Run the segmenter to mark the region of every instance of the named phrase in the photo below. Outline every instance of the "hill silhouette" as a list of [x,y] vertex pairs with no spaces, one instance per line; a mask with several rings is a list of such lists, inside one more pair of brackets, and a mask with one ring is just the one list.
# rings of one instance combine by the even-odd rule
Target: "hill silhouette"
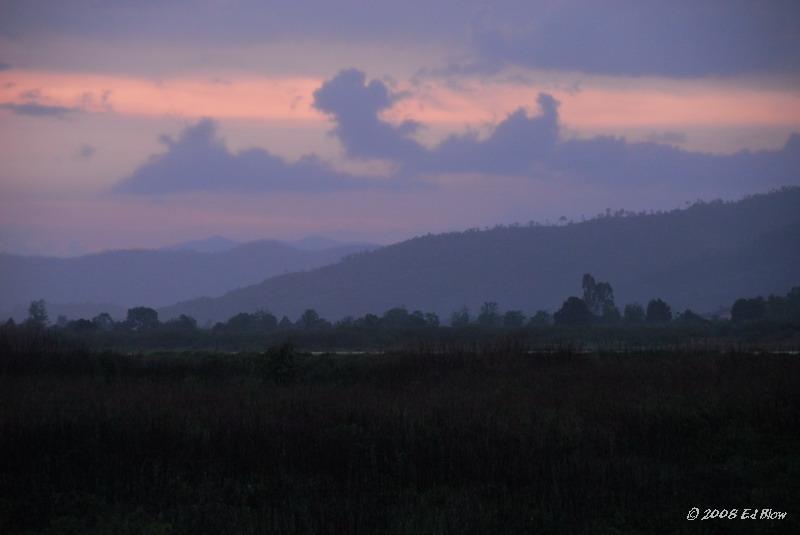
[[588,221],[554,226],[517,226],[422,236],[376,250],[354,255],[338,263],[303,273],[283,274],[215,298],[199,298],[160,309],[164,319],[187,313],[202,322],[224,320],[235,314],[263,309],[294,318],[310,307],[328,319],[382,312],[396,306],[435,312],[447,318],[452,311],[466,305],[474,312],[484,301],[497,301],[503,309],[518,309],[529,313],[539,309],[556,310],[567,296],[578,294],[582,274],[588,272],[613,284],[618,303],[645,302],[653,297],[663,297],[678,311],[688,307],[701,312],[713,312],[730,305],[737,297],[783,293],[800,281],[800,188],[788,188],[731,202],[700,202],[684,209],[649,214],[611,213]]
[[70,317],[89,317],[102,311],[123,315],[126,307],[144,305],[157,307],[204,295],[221,295],[227,291],[259,282],[273,275],[310,269],[335,262],[348,255],[369,248],[364,244],[345,245],[318,250],[304,250],[278,241],[262,240],[243,244],[217,252],[201,252],[190,250],[117,250],[71,258],[31,257],[0,253],[0,311],[8,311],[16,318],[25,317],[28,303],[32,300],[42,298],[48,302],[51,319],[62,313]]

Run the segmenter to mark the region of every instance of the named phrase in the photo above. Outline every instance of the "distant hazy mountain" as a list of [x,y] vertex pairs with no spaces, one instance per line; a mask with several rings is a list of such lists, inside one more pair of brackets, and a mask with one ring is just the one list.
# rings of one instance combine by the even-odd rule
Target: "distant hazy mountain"
[[335,247],[355,247],[363,250],[372,249],[376,249],[380,246],[366,242],[346,242],[337,240],[323,236],[308,236],[298,240],[287,242],[292,246],[304,250],[322,250]]
[[[312,235],[293,241],[285,241],[281,242],[300,250],[317,251],[338,248],[346,248],[356,250],[377,249],[378,245],[366,242],[350,242],[340,241],[323,236]],[[226,251],[243,244],[245,242],[239,242],[220,236],[214,236],[204,239],[188,241],[162,248],[166,250],[186,250],[211,253]]]
[[[312,251],[299,249],[277,241],[260,241],[239,245],[221,252],[207,253],[190,250],[119,250],[71,258],[27,257],[0,253],[0,312],[5,316],[13,310],[16,318],[24,315],[30,300],[44,298],[49,304],[51,319],[55,319],[57,313],[86,315],[94,311],[106,310],[110,307],[118,311],[134,305],[161,306],[195,297],[221,295],[227,291],[259,282],[274,275],[311,269],[338,261],[348,255],[365,249],[359,245],[349,245]],[[203,242],[222,244],[224,239],[214,239]]]
[[204,239],[188,241],[163,248],[165,250],[186,250],[198,252],[213,253],[226,251],[234,248],[241,243],[221,236],[214,236]]
[[529,313],[539,309],[556,309],[568,295],[580,295],[581,274],[588,272],[612,284],[619,304],[662,297],[677,310],[690,307],[698,311],[712,311],[731,304],[737,297],[786,292],[791,286],[800,285],[800,189],[795,188],[752,197],[734,203],[712,202],[664,213],[602,217],[585,222],[558,226],[516,227],[423,236],[346,259],[340,263],[305,272],[277,276],[259,284],[227,293],[223,297],[197,299],[161,309],[163,318],[186,312],[202,322],[223,320],[240,311],[253,311],[260,308],[295,318],[309,307],[330,319],[382,312],[394,306],[437,312],[447,318],[452,311],[466,304],[474,313],[483,301],[497,301],[503,309],[520,309]]

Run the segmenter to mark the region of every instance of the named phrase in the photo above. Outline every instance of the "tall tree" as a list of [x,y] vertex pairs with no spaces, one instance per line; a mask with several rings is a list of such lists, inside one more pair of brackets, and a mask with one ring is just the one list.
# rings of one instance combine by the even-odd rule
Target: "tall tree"
[[148,307],[135,307],[127,310],[126,322],[127,327],[133,330],[146,330],[154,328],[159,325],[158,314],[156,310]]
[[320,318],[319,314],[313,309],[306,309],[298,320],[297,325],[304,329],[312,329],[320,327],[324,322],[324,320]]
[[744,298],[736,300],[731,309],[731,319],[736,322],[756,320],[763,319],[767,313],[767,308],[765,300],[761,297],[746,299]]
[[452,314],[450,323],[452,327],[464,327],[470,324],[470,314],[468,308],[465,306],[460,309],[456,311]]
[[517,310],[511,310],[506,312],[503,316],[503,326],[507,328],[519,328],[523,326],[525,322],[525,316],[521,311]]
[[638,303],[632,303],[625,306],[623,315],[625,323],[636,324],[643,323],[646,318],[645,309]]
[[498,304],[495,302],[485,302],[481,307],[477,320],[480,325],[487,327],[491,327],[496,326],[499,322]]
[[46,302],[42,299],[31,301],[28,310],[28,317],[26,321],[27,325],[38,328],[45,328],[49,322],[49,317],[46,308]]
[[583,299],[592,314],[606,318],[610,318],[618,315],[618,311],[614,314],[615,309],[613,289],[609,283],[596,281],[591,274],[585,273],[582,280]]
[[92,321],[99,329],[106,331],[112,329],[114,325],[114,321],[112,317],[106,312],[102,312],[93,318]]
[[649,323],[669,323],[672,319],[672,313],[671,308],[667,303],[660,299],[652,299],[648,304],[646,312],[646,318]]
[[571,326],[588,325],[591,321],[592,315],[584,300],[574,296],[571,296],[565,301],[560,309],[553,316],[554,322],[558,325],[567,325]]

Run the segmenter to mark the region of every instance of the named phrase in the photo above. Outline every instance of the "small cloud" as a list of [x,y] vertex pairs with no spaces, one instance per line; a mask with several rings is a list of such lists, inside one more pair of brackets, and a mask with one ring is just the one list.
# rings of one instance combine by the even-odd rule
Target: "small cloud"
[[37,101],[41,99],[42,95],[41,90],[37,89],[32,89],[24,91],[19,93],[19,98],[28,101]]
[[96,154],[97,150],[95,147],[87,144],[83,144],[76,150],[74,154],[74,158],[80,160],[87,160],[92,158]]
[[81,94],[78,100],[80,104],[81,109],[87,110],[109,112],[114,110],[110,102],[110,99],[112,92],[111,90],[104,90],[99,96],[99,97],[92,92],[85,92]]
[[43,103],[42,100],[48,101],[39,89],[31,89],[20,92],[18,96],[23,102],[19,103],[7,102],[0,103],[0,109],[6,109],[17,115],[36,117],[48,117],[63,118],[71,114],[81,111],[81,108],[64,106],[53,104]]
[[0,109],[5,109],[10,111],[15,114],[19,115],[35,117],[50,117],[63,118],[68,115],[81,111],[77,108],[51,105],[44,105],[36,103],[24,103],[20,104],[5,102],[0,104]]
[[4,62],[0,62],[0,71],[10,70],[13,67],[9,64]]

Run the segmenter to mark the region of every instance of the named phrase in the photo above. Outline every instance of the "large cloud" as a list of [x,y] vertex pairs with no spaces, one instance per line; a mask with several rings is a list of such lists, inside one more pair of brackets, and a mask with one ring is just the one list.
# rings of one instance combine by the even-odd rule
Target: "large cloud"
[[315,107],[331,115],[334,122],[333,132],[351,155],[392,160],[405,174],[450,173],[480,173],[490,175],[512,175],[544,178],[565,177],[599,184],[628,186],[649,185],[690,186],[701,190],[709,186],[722,186],[744,192],[800,182],[800,135],[793,135],[782,150],[752,153],[745,151],[732,155],[716,155],[690,152],[659,143],[631,143],[621,138],[599,136],[588,139],[564,139],[559,121],[558,103],[551,95],[539,94],[538,101],[539,115],[530,116],[523,109],[517,110],[497,125],[486,139],[473,134],[452,135],[430,150],[411,138],[415,125],[408,123],[394,125],[380,118],[379,113],[397,99],[382,82],[375,80],[367,82],[365,74],[351,69],[344,71],[324,84],[315,94]]
[[604,0],[598,1],[525,2],[508,4],[474,20],[472,35],[477,60],[467,64],[467,68],[494,71],[510,63],[535,68],[617,75],[658,75],[678,77],[768,72],[797,72],[800,68],[800,35],[797,22],[800,18],[800,4],[793,0],[760,1],[756,0],[678,0],[666,2],[644,2],[637,0]]
[[452,135],[433,150],[429,150],[411,137],[420,125],[410,121],[394,125],[382,119],[378,114],[393,104],[398,98],[379,80],[367,81],[364,72],[348,68],[326,82],[314,94],[314,106],[332,117],[334,124],[333,132],[342,144],[347,154],[354,157],[387,159],[399,163],[405,173],[446,172],[477,172],[507,174],[524,174],[536,158],[551,150],[557,139],[558,129],[557,101],[548,95],[540,95],[538,101],[542,114],[531,119],[523,109],[518,110],[497,126],[487,140],[480,140],[475,133]]
[[[380,182],[384,186],[420,184],[421,177],[442,174],[477,174],[489,177],[498,175],[589,183],[595,186],[632,188],[652,186],[678,188],[688,195],[721,193],[734,194],[750,193],[774,187],[800,183],[800,135],[794,134],[781,150],[718,155],[692,152],[656,142],[632,143],[622,138],[599,136],[586,139],[568,139],[563,133],[559,118],[559,102],[548,94],[540,94],[537,100],[538,113],[532,116],[523,108],[511,113],[484,139],[473,133],[449,135],[432,149],[422,145],[412,137],[419,125],[413,122],[393,124],[379,116],[399,98],[381,81],[368,79],[363,72],[349,68],[326,82],[314,93],[314,106],[332,117],[334,134],[351,158],[389,160],[396,168],[395,180]],[[185,130],[177,140],[162,138],[167,150],[144,164],[115,188],[121,193],[158,194],[185,191],[272,191],[276,190],[319,191],[374,186],[378,182],[337,172],[313,154],[292,163],[259,148],[232,154],[216,135],[215,122],[204,120]]]
[[305,156],[295,162],[289,162],[264,150],[256,148],[237,153],[231,153],[216,134],[216,123],[209,119],[204,119],[184,130],[176,141],[163,135],[161,139],[167,150],[162,154],[154,156],[116,186],[116,192],[144,194],[159,194],[186,191],[213,191],[222,190],[251,192],[277,190],[321,191],[353,187],[363,187],[369,184],[367,180],[336,172],[315,156]]
[[211,45],[274,42],[293,38],[303,41],[315,40],[362,41],[366,39],[377,41],[407,39],[433,41],[453,38],[462,33],[470,16],[484,0],[407,0],[403,1],[327,0],[231,0],[199,2],[195,0],[71,0],[67,2],[54,2],[50,0],[27,0],[23,2],[0,2],[0,34],[11,36],[77,35],[104,38],[139,40],[146,38],[153,41],[172,43],[180,42]]
[[537,100],[540,111],[539,116],[529,117],[525,109],[518,109],[497,125],[489,136],[483,140],[473,133],[454,135],[449,136],[434,149],[426,152],[419,162],[407,162],[408,166],[424,172],[472,172],[492,174],[525,175],[532,173],[536,164],[545,159],[555,149],[559,135],[558,112],[558,102],[549,94],[540,94]]
[[647,185],[660,185],[678,188],[685,191],[738,193],[742,194],[758,192],[779,186],[800,184],[800,135],[794,133],[782,149],[774,151],[743,151],[730,155],[718,155],[685,151],[671,146],[651,142],[641,143],[630,143],[620,138],[600,136],[585,140],[572,140],[561,142],[548,164],[554,170],[562,174],[593,183],[632,187]]
[[800,4],[795,0],[674,0],[670,1],[622,0],[407,0],[400,2],[366,2],[362,0],[305,0],[190,2],[183,0],[79,0],[64,2],[29,0],[25,2],[0,2],[0,36],[15,39],[25,37],[39,40],[60,36],[177,46],[218,46],[274,42],[355,43],[359,46],[430,43],[445,56],[471,46],[475,56],[467,66],[491,71],[510,63],[537,68],[628,75],[698,76],[783,71],[800,72],[800,46],[797,22],[800,18]]

